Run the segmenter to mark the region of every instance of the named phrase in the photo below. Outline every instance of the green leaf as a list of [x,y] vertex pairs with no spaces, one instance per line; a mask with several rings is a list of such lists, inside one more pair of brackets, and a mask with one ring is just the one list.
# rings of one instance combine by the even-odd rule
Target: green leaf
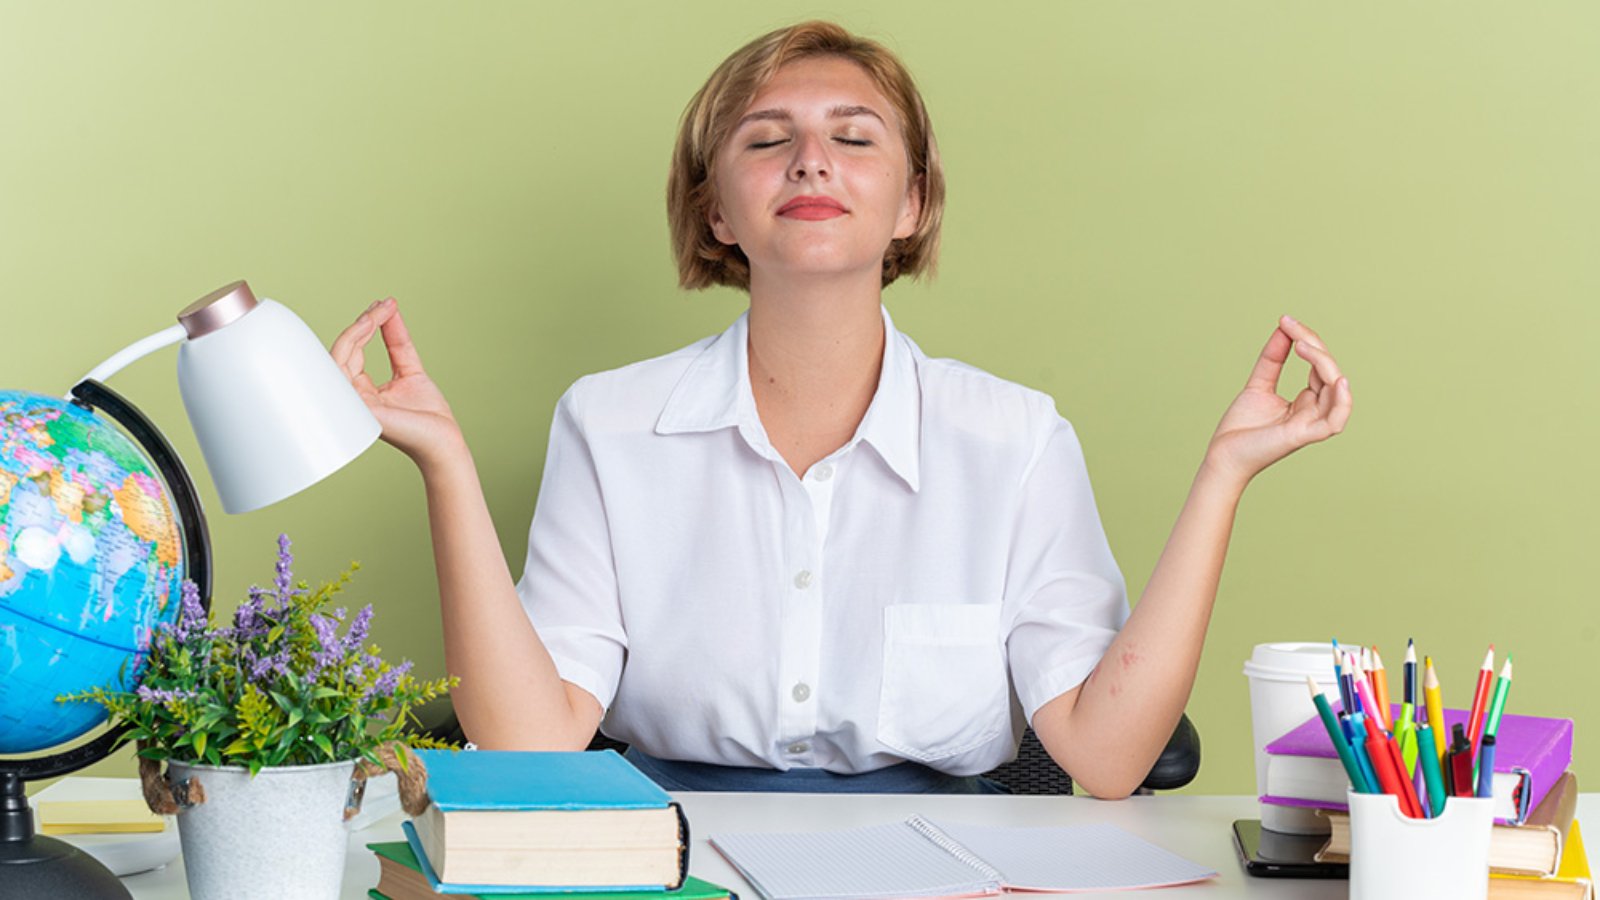
[[205,753],[208,736],[205,731],[194,732],[194,738],[192,742],[197,757],[203,757]]
[[334,757],[333,747],[329,738],[324,734],[320,732],[316,732],[312,734],[312,740],[324,753],[331,761]]

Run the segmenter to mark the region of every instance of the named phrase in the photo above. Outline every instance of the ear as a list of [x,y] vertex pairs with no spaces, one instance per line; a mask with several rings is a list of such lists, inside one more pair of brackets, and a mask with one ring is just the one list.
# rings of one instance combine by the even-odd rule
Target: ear
[[723,216],[720,209],[720,204],[714,202],[707,214],[707,221],[715,238],[724,245],[736,245],[738,242],[732,230]]
[[919,175],[911,179],[892,237],[897,240],[909,237],[915,233],[919,221],[922,204],[922,190],[923,176]]

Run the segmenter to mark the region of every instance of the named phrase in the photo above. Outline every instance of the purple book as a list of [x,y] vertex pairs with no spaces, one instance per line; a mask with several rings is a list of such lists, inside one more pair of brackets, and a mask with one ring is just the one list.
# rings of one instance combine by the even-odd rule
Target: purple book
[[[1498,728],[1493,782],[1496,820],[1517,826],[1567,770],[1572,760],[1573,720],[1504,713]],[[1266,788],[1260,802],[1288,806],[1345,810],[1349,782],[1320,717],[1314,716],[1263,748],[1268,755]],[[1457,723],[1467,724],[1469,711],[1447,709],[1444,714],[1447,732]],[[1398,717],[1401,707],[1394,705],[1392,715]]]

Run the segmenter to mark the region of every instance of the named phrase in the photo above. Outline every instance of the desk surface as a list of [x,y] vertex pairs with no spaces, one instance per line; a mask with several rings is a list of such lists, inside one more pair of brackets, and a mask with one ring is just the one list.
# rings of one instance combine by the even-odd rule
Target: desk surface
[[[822,795],[678,793],[692,827],[691,873],[737,891],[743,900],[760,898],[706,842],[707,835],[724,831],[824,830],[896,821],[914,813],[976,823],[1015,825],[1057,825],[1110,822],[1176,853],[1216,869],[1221,877],[1193,886],[1153,890],[1086,893],[1072,896],[1121,898],[1160,895],[1169,898],[1302,898],[1320,900],[1347,897],[1347,882],[1256,878],[1245,875],[1232,846],[1231,824],[1234,819],[1257,816],[1255,798],[1170,795],[1103,802],[1081,797],[934,795]],[[340,900],[364,900],[378,878],[377,858],[364,848],[366,843],[401,839],[398,814],[353,834]],[[181,859],[163,869],[123,879],[136,900],[184,900],[187,896]],[[1600,821],[1600,794],[1580,797],[1579,820]]]

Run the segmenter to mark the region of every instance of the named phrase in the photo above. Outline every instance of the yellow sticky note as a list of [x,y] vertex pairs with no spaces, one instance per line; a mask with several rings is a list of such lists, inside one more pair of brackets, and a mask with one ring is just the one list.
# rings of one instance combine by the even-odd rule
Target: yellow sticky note
[[151,812],[142,798],[122,800],[71,801],[40,801],[36,811],[39,832],[48,835],[73,834],[161,832],[165,829],[165,819]]

